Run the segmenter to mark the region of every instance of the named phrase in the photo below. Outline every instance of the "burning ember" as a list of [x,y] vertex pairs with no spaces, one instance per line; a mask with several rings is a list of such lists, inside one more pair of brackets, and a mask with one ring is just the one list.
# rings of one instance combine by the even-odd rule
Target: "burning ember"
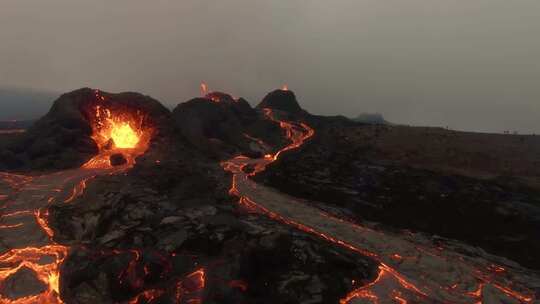
[[106,105],[107,101],[105,97],[96,92],[96,96],[100,102],[89,115],[93,133],[92,138],[98,146],[99,150],[99,154],[82,166],[85,168],[107,168],[111,167],[111,156],[116,155],[121,155],[125,158],[127,165],[133,165],[136,157],[143,154],[147,149],[153,132],[153,128],[149,127],[146,122],[146,116],[139,111],[131,111],[127,109],[121,110],[116,109],[112,110]]

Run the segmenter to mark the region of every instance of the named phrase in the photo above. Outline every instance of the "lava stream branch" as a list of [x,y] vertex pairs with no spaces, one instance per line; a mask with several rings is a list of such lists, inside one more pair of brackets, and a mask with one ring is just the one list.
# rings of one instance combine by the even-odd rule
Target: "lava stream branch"
[[14,187],[3,205],[0,217],[0,241],[7,249],[0,254],[0,285],[18,272],[24,270],[32,272],[38,281],[46,286],[46,290],[37,294],[33,294],[15,298],[9,298],[0,295],[0,303],[13,304],[48,303],[64,303],[60,297],[60,267],[69,252],[69,247],[54,242],[54,230],[48,225],[48,206],[53,202],[70,202],[82,194],[86,186],[86,181],[93,178],[97,175],[116,173],[128,167],[106,169],[73,169],[45,175],[30,177],[2,173],[2,179]]
[[[276,160],[285,152],[299,147],[315,134],[314,130],[304,123],[289,122],[277,119],[271,109],[263,109],[266,116],[280,125],[291,144],[273,154],[257,159],[239,156],[222,163],[222,168],[234,174],[230,193],[239,197],[239,204],[253,212],[258,212],[276,220],[373,259],[379,262],[379,271],[376,279],[357,288],[341,300],[342,304],[365,300],[376,303],[481,303],[487,299],[494,299],[524,303],[533,303],[536,299],[532,291],[540,287],[540,279],[532,275],[518,266],[505,268],[493,265],[492,261],[494,257],[481,252],[475,258],[436,246],[426,248],[425,242],[420,242],[421,235],[399,235],[375,231],[322,212],[304,202],[252,181],[249,177],[265,170],[268,165]],[[243,172],[247,166],[254,167],[252,173]]]

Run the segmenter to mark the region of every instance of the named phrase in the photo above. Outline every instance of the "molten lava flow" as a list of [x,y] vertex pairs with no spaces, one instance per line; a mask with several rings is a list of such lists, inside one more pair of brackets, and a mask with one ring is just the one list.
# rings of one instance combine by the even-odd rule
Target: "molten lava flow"
[[[0,282],[2,282],[12,275],[24,268],[32,270],[35,274],[38,280],[42,282],[47,286],[47,290],[40,294],[21,298],[14,300],[8,299],[0,296],[0,303],[19,304],[44,303],[63,303],[59,296],[59,266],[65,258],[68,250],[67,247],[58,245],[49,245],[42,247],[31,247],[19,249],[13,249],[0,256],[0,261],[4,266],[0,270]],[[56,262],[52,263],[42,263],[47,257],[51,258]]]
[[[59,172],[41,176],[27,177],[2,173],[2,181],[13,187],[11,193],[3,206],[0,221],[8,223],[2,230],[2,242],[5,248],[0,255],[0,285],[21,271],[27,271],[45,286],[45,291],[17,298],[10,298],[4,294],[0,294],[0,303],[13,304],[31,304],[36,303],[59,304],[63,302],[60,296],[60,267],[68,253],[69,247],[58,244],[54,241],[54,231],[49,227],[47,205],[56,200],[61,201],[67,193],[69,188],[73,186],[77,188],[80,182],[96,174],[97,170],[86,170],[79,169]],[[72,190],[78,195],[82,190]],[[23,235],[20,231],[25,231]]]
[[198,304],[202,304],[202,295],[201,293],[204,289],[206,285],[206,274],[205,269],[200,269],[185,277],[185,278],[177,283],[175,294],[176,302],[181,303],[183,299],[187,303]]
[[145,115],[139,111],[131,111],[127,109],[121,110],[111,110],[112,107],[107,105],[107,99],[96,91],[96,97],[100,103],[93,110],[89,111],[89,119],[92,129],[92,138],[96,143],[100,153],[83,165],[83,168],[92,169],[106,169],[111,167],[110,157],[115,154],[121,154],[125,157],[127,166],[132,166],[135,162],[135,158],[143,154],[147,150],[154,129],[146,124]]
[[[494,292],[499,292],[498,299],[506,296],[511,302],[532,303],[536,299],[526,287],[529,277],[520,278],[516,286],[507,278],[502,279],[496,276],[507,273],[508,269],[495,265],[489,264],[487,274],[482,271],[480,265],[485,262],[470,259],[466,261],[464,256],[452,253],[447,254],[438,249],[423,248],[415,243],[359,226],[316,209],[304,206],[295,209],[290,204],[301,204],[274,192],[275,191],[253,183],[248,177],[263,171],[271,163],[277,160],[282,153],[299,147],[308,139],[314,135],[314,130],[303,123],[289,122],[276,119],[271,109],[262,109],[267,117],[280,124],[291,144],[273,154],[268,154],[260,159],[252,159],[241,155],[222,163],[222,168],[234,174],[229,194],[239,196],[239,204],[249,212],[259,213],[335,244],[371,258],[379,263],[379,272],[376,279],[353,291],[340,301],[341,304],[347,304],[357,300],[369,303],[481,303],[487,297],[493,296]],[[264,206],[271,206],[275,209],[282,210],[284,215]],[[296,210],[295,218],[304,220],[292,219],[293,210]],[[358,244],[366,245],[368,249],[360,248]],[[340,230],[331,230],[330,227],[342,228]],[[247,173],[245,168],[254,168]],[[260,202],[266,198],[269,202]],[[486,291],[488,285],[492,291]],[[396,269],[404,270],[405,274]]]
[[149,303],[163,295],[165,293],[163,290],[155,289],[151,289],[142,292],[127,303],[130,304],[137,304],[143,302],[141,301],[145,301],[145,303]]
[[132,148],[136,147],[140,140],[139,136],[128,123],[124,122],[113,126],[111,133],[111,138],[115,146],[120,149]]

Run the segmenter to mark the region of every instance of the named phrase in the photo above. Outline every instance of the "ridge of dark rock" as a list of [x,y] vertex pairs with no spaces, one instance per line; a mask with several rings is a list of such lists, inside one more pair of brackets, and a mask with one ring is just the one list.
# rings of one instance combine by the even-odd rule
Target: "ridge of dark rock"
[[229,95],[221,93],[210,93],[204,98],[195,98],[177,105],[172,114],[176,129],[190,144],[200,151],[214,158],[224,159],[238,153],[253,153],[253,138],[257,138],[270,144],[281,144],[283,139],[279,125],[265,118],[262,113],[252,108],[248,102],[242,98],[235,100]]
[[292,114],[300,114],[305,112],[301,107],[296,98],[294,92],[287,90],[274,90],[266,95],[262,101],[257,107],[258,109],[267,108],[283,111]]

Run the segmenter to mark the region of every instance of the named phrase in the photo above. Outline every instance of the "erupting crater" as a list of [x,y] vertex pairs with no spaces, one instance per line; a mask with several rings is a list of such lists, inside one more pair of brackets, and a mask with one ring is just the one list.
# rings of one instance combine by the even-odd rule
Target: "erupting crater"
[[151,139],[155,129],[149,123],[146,115],[139,110],[133,110],[126,107],[120,108],[107,105],[107,99],[99,95],[100,104],[96,105],[87,113],[92,130],[92,138],[96,143],[99,150],[98,154],[83,165],[83,168],[93,169],[104,168],[109,168],[116,165],[134,165],[136,157],[143,154],[148,148]]

